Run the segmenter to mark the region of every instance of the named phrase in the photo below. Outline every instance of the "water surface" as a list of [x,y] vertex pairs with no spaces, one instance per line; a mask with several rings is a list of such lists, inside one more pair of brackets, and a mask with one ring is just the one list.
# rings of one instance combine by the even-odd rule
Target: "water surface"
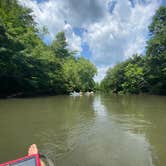
[[166,162],[166,109],[166,97],[160,96],[137,95],[125,96],[120,96],[114,95],[110,96],[102,95],[96,95],[94,96],[88,96],[76,97],[64,96],[46,97],[22,99],[16,99],[0,100],[0,162],[14,159],[26,155],[28,146],[33,143],[37,144],[41,152],[47,154],[50,158],[55,159],[58,166],[132,166],[164,166]]

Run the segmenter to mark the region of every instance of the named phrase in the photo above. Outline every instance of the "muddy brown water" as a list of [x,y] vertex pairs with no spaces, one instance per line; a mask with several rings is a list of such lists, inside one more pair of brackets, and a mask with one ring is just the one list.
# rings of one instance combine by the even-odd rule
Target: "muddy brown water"
[[81,97],[61,96],[44,97],[21,99],[14,99],[0,100],[0,163],[3,162],[21,157],[27,154],[27,149],[30,144],[35,143],[38,145],[40,151],[56,161],[56,165],[61,166],[145,166],[166,166],[166,97],[162,96],[138,95],[121,96],[113,95],[110,96],[97,94],[93,96],[79,96]]

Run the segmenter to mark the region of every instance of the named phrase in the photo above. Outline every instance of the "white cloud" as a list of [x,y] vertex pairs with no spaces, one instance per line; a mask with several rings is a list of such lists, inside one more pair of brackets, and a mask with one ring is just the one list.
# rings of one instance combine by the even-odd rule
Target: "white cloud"
[[51,39],[53,39],[56,33],[61,31],[65,31],[65,32],[69,47],[72,50],[76,50],[78,51],[78,55],[82,50],[81,45],[81,39],[78,35],[77,37],[72,30],[72,25],[65,23],[67,18],[69,16],[68,14],[70,11],[66,9],[66,3],[65,5],[64,1],[56,1],[52,0],[43,2],[41,3],[37,3],[36,1],[28,0],[30,1],[24,0],[19,0],[21,4],[22,4],[32,9],[33,9],[33,13],[35,20],[38,24],[40,26],[44,26],[46,25],[50,34]]
[[125,0],[119,0],[116,4],[113,14],[111,16],[109,13],[99,22],[89,25],[88,30],[89,30],[85,37],[92,51],[92,60],[97,64],[107,65],[111,65],[130,57],[135,53],[142,53],[145,47],[146,43],[146,39],[148,31],[148,26],[155,11],[159,5],[155,0],[147,5],[137,4],[132,9],[130,2]]
[[78,36],[74,34],[76,33],[74,33],[70,24],[66,24],[64,28],[65,36],[66,34],[67,42],[68,44],[70,49],[74,51],[75,50],[79,51],[78,52],[77,56],[78,55],[80,55],[81,50],[82,52],[81,42],[81,38]]
[[[49,31],[52,38],[58,32],[64,30],[66,34],[70,49],[76,49],[80,52],[82,51],[81,44],[83,41],[89,44],[90,51],[92,52],[92,57],[90,58],[98,67],[98,75],[95,80],[101,80],[108,67],[113,65],[120,61],[124,60],[129,57],[130,57],[135,53],[142,53],[145,47],[148,30],[148,25],[150,24],[152,16],[154,15],[155,11],[160,5],[160,0],[93,0],[85,0],[81,1],[75,0],[51,0],[38,3],[34,0],[18,0],[23,4],[33,9],[35,17],[36,22],[40,25],[46,25]],[[75,35],[73,31],[73,27],[78,27],[87,29],[87,30],[82,37]]]

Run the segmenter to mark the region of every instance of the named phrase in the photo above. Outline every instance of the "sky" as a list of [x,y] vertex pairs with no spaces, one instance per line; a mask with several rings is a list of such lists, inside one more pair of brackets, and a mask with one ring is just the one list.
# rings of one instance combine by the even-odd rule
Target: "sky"
[[148,27],[151,22],[156,10],[162,5],[166,5],[166,0],[19,0],[21,4],[27,6],[33,10],[33,15],[35,20],[38,24],[39,28],[45,26],[48,28],[49,34],[42,39],[48,44],[53,40],[57,32],[64,31],[66,35],[68,46],[71,50],[77,50],[77,56],[82,56],[88,59],[97,66],[98,73],[95,77],[95,82],[100,82],[104,77],[108,68],[112,67],[119,62],[123,61],[130,57],[136,53],[140,54],[144,54],[146,45],[146,41],[149,39],[148,32]]

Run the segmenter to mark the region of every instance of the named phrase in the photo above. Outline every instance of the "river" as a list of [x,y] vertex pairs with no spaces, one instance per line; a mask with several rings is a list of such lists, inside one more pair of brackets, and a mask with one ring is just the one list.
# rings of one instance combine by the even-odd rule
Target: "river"
[[26,155],[29,144],[35,143],[38,145],[40,152],[46,154],[52,159],[56,161],[57,166],[141,166],[164,166],[166,162],[166,97],[162,96],[138,95],[120,96],[114,95],[110,96],[104,95],[96,95],[92,96],[83,96],[79,97],[63,96],[44,97],[20,99],[12,99],[0,100],[0,162],[11,160]]

